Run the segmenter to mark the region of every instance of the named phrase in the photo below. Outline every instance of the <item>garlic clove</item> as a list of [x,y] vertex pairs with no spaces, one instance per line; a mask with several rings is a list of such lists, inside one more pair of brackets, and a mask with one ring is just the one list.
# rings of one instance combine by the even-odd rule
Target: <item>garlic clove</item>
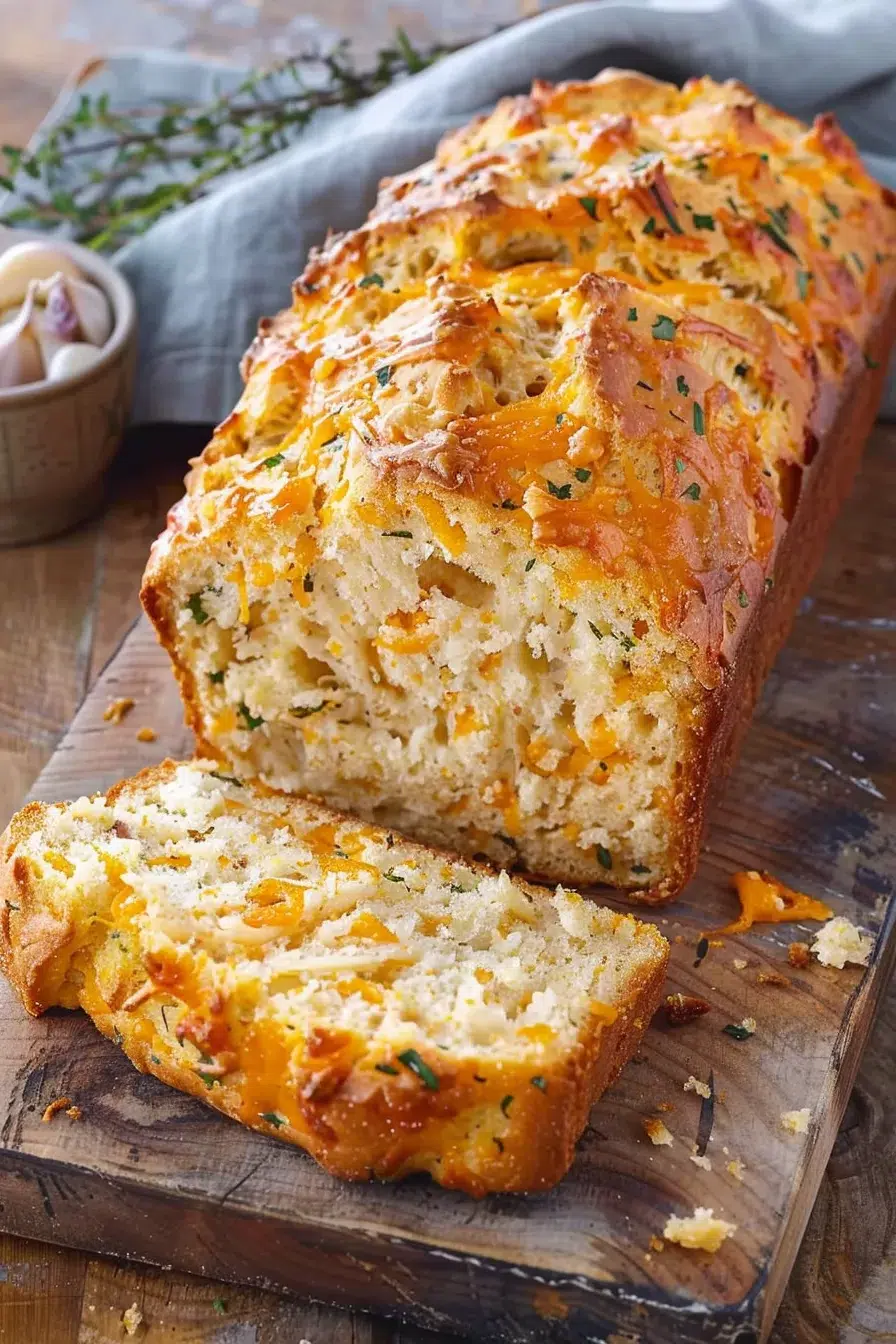
[[58,273],[74,281],[82,280],[82,272],[69,253],[58,247],[36,240],[15,244],[0,255],[0,309],[24,302],[30,280],[47,280]]
[[57,381],[77,374],[89,368],[101,358],[102,351],[94,345],[86,343],[61,344],[50,360],[47,368],[46,377],[52,381]]
[[44,367],[40,347],[32,327],[33,301],[27,297],[16,319],[0,327],[0,388],[9,389],[42,380],[44,376]]
[[35,301],[44,305],[44,326],[48,336],[60,341],[83,341],[96,346],[104,345],[112,331],[112,319],[108,301],[102,290],[85,280],[74,280],[60,272],[34,285]]

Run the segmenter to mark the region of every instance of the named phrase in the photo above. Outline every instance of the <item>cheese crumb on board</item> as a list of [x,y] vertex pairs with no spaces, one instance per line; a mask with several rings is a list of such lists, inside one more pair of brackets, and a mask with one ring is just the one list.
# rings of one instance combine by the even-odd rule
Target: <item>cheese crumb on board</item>
[[673,1136],[660,1118],[646,1118],[644,1122],[644,1129],[652,1144],[659,1146],[671,1146],[673,1142]]
[[712,1172],[711,1159],[705,1155],[691,1154],[690,1159],[695,1165],[708,1172]]
[[114,724],[119,724],[135,705],[135,700],[130,697],[120,697],[110,702],[103,714],[103,719]]
[[42,1123],[49,1123],[54,1117],[58,1113],[72,1106],[70,1099],[66,1095],[55,1099],[47,1105],[42,1115]]
[[736,1225],[715,1217],[712,1209],[697,1207],[691,1216],[681,1218],[674,1215],[670,1216],[663,1230],[663,1237],[688,1249],[702,1250],[714,1253],[719,1250],[725,1239],[733,1235],[736,1230]]
[[701,1081],[691,1075],[682,1087],[685,1092],[694,1092],[703,1098],[708,1099],[711,1094],[711,1090],[708,1084]]
[[738,1159],[732,1159],[726,1163],[726,1170],[737,1182],[742,1182],[746,1168],[744,1163]]
[[139,729],[136,734],[136,739],[141,742],[148,743],[157,740],[157,734],[155,730],[147,725]]
[[816,935],[812,950],[821,964],[839,969],[843,969],[847,963],[855,964],[863,966],[867,965],[874,943],[873,937],[864,933],[844,917],[835,917],[827,922]]
[[748,964],[747,960],[742,958],[734,958],[732,964],[736,970],[742,970],[746,968]]
[[135,1301],[131,1306],[124,1311],[121,1318],[124,1329],[127,1335],[131,1337],[135,1336],[140,1327],[143,1322],[143,1315]]
[[781,1113],[780,1119],[782,1127],[788,1132],[795,1135],[807,1133],[811,1114],[809,1107]]

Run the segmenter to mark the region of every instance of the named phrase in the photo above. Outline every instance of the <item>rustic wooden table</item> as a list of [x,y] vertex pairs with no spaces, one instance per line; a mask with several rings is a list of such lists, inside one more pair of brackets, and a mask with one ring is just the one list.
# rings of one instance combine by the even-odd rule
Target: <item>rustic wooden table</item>
[[[105,509],[94,521],[53,542],[0,552],[0,814],[1,825],[19,804],[86,692],[137,614],[137,588],[147,549],[178,493],[186,456],[197,447],[196,433],[164,429],[131,435],[113,471]],[[134,1305],[142,1318],[135,1337],[154,1344],[428,1344],[437,1344],[437,1336],[363,1317],[125,1263],[0,1235],[0,1340],[5,1344],[102,1344],[128,1338],[122,1315]],[[896,990],[891,990],[869,1046],[773,1335],[774,1344],[857,1344],[896,1340],[896,1081],[891,1064],[896,1033]],[[89,0],[0,0],[0,140],[21,143],[44,113],[64,77],[105,42],[158,42],[220,51],[233,37],[216,18],[214,0]],[[441,4],[418,0],[401,18],[422,37],[437,32],[453,39],[535,8],[517,0]],[[309,28],[297,26],[296,5],[283,0],[250,0],[225,7],[250,59]],[[300,7],[347,31],[363,9],[367,44],[386,32],[393,13],[383,0],[311,0]],[[896,425],[877,429],[876,451],[896,452]]]

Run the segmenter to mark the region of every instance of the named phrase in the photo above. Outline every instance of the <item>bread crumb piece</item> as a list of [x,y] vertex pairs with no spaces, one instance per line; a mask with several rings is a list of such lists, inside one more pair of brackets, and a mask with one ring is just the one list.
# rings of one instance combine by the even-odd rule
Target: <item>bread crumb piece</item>
[[746,1168],[744,1163],[738,1159],[733,1159],[726,1163],[726,1170],[737,1182],[742,1182]]
[[121,697],[110,702],[104,711],[103,715],[103,719],[114,724],[118,724],[135,707],[135,700],[130,697]]
[[673,1137],[663,1121],[656,1117],[644,1119],[644,1129],[652,1144],[659,1146],[671,1146],[673,1142]]
[[791,966],[797,968],[804,968],[809,964],[810,958],[810,951],[809,946],[806,942],[795,941],[790,944],[788,948],[788,961]]
[[688,1092],[693,1091],[703,1098],[708,1099],[711,1094],[711,1090],[708,1084],[701,1081],[691,1075],[683,1086],[683,1091]]
[[701,998],[680,993],[666,995],[664,1006],[665,1015],[670,1025],[683,1025],[693,1021],[710,1011],[711,1005]]
[[732,964],[736,970],[742,970],[746,968],[748,964],[748,960],[741,958],[734,958]]
[[650,1239],[649,1246],[652,1251],[661,1252],[664,1248],[665,1244],[663,1240],[655,1235],[652,1235]]
[[760,971],[757,975],[757,983],[763,985],[770,985],[780,987],[789,987],[791,983],[789,978],[774,970],[768,970],[766,971]]
[[688,1249],[698,1249],[714,1253],[718,1251],[725,1239],[733,1235],[737,1226],[724,1220],[715,1218],[712,1209],[697,1207],[692,1216],[681,1218],[673,1215],[669,1217],[663,1230],[663,1237]]
[[809,1107],[798,1110],[781,1113],[780,1119],[782,1127],[788,1132],[795,1135],[807,1133],[811,1114]]
[[71,1105],[65,1109],[66,1116],[73,1120],[80,1120],[83,1116],[82,1109],[76,1105]]
[[155,730],[147,725],[139,729],[136,734],[136,739],[141,742],[154,742],[157,738],[157,734]]
[[72,1105],[70,1098],[63,1096],[55,1099],[47,1105],[42,1115],[42,1123],[49,1123],[58,1112],[65,1110]]
[[712,1171],[711,1161],[710,1158],[704,1155],[691,1154],[690,1159],[695,1165],[708,1172]]
[[675,1105],[667,1101],[664,1101],[657,1103],[656,1108],[657,1111],[665,1113],[671,1112],[675,1110]]
[[127,1335],[132,1337],[136,1335],[143,1321],[143,1315],[135,1301],[130,1307],[126,1309],[122,1315],[122,1324]]
[[819,962],[823,965],[841,969],[848,963],[866,966],[874,945],[872,936],[863,933],[848,920],[842,917],[835,917],[827,922],[816,935],[812,948]]

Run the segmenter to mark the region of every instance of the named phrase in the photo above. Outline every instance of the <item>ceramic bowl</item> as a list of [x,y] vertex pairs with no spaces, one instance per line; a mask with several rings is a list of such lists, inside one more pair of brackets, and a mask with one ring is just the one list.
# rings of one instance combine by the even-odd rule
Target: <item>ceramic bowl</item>
[[[98,507],[103,494],[103,476],[119,444],[130,409],[136,350],[136,312],[134,296],[126,280],[115,268],[83,246],[46,239],[68,251],[88,279],[104,291],[113,311],[113,330],[96,364],[61,381],[44,380],[0,391],[0,546],[47,539],[79,523]],[[34,235],[0,228],[0,254],[14,244]]]

